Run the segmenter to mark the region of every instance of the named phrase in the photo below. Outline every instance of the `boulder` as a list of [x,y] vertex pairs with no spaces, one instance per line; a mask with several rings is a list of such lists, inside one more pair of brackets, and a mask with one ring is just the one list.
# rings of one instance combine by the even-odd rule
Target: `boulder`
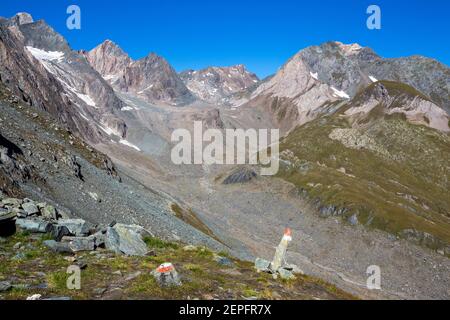
[[95,247],[105,247],[106,238],[106,234],[100,231],[92,235],[93,238],[94,236],[95,242]]
[[57,212],[55,208],[49,204],[41,209],[41,215],[45,218],[53,220],[57,220],[58,218]]
[[165,263],[163,264],[162,264],[152,272],[153,275],[157,283],[162,287],[178,286],[182,285],[182,283],[179,276],[172,263]]
[[11,212],[14,213],[17,218],[26,218],[28,217],[28,213],[26,211],[19,208],[12,208]]
[[14,218],[16,217],[16,213],[6,209],[0,208],[0,222],[9,221]]
[[73,252],[69,246],[69,244],[64,242],[57,242],[54,240],[47,240],[43,242],[44,246],[57,253],[71,253]]
[[69,247],[73,252],[86,251],[91,251],[95,250],[95,237],[91,236],[87,237],[63,237],[62,240],[63,242],[67,242]]
[[232,184],[243,183],[248,182],[257,177],[257,175],[255,171],[249,168],[245,167],[240,167],[232,172],[223,182],[223,184]]
[[70,232],[72,234],[78,237],[80,237],[88,235],[90,231],[90,224],[85,221],[86,220],[80,219],[62,219],[58,220],[57,225],[61,226],[65,226]]
[[148,231],[141,227],[136,225],[131,225],[117,224],[112,227],[108,227],[106,235],[105,243],[106,249],[114,251],[114,252],[132,256],[144,256],[148,253],[148,248],[146,244],[143,240],[143,236],[151,235]]
[[51,223],[42,220],[36,219],[17,219],[16,221],[16,225],[23,230],[33,233],[46,233],[51,232],[51,231],[53,227]]
[[18,207],[22,204],[22,200],[14,198],[5,198],[7,199],[3,199],[2,202],[5,206],[9,206]]
[[52,229],[51,234],[52,238],[56,241],[59,242],[61,241],[63,237],[70,236],[71,234],[69,230],[66,226],[60,225],[54,225]]
[[26,202],[22,204],[22,209],[26,212],[28,216],[34,215],[39,213],[39,209],[36,205],[35,203],[31,202]]
[[24,260],[26,257],[25,253],[23,252],[18,252],[16,255],[11,258],[11,260],[16,261]]
[[272,263],[264,259],[258,258],[256,258],[255,263],[255,267],[258,272],[262,271],[265,272],[270,272],[270,264]]

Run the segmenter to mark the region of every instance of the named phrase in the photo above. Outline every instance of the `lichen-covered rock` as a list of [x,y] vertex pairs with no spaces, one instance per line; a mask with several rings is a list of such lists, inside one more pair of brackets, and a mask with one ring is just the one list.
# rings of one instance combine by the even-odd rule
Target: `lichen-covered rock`
[[27,202],[22,204],[22,209],[26,212],[28,216],[37,214],[39,213],[39,209],[34,202]]
[[143,240],[144,237],[151,235],[148,231],[141,227],[136,225],[131,225],[117,224],[112,227],[108,227],[106,235],[105,245],[107,249],[114,251],[114,252],[132,256],[144,256],[148,253],[148,248],[146,244]]
[[62,238],[62,242],[67,242],[70,249],[74,252],[87,251],[91,251],[95,250],[95,237],[91,236],[87,237],[64,237]]
[[64,242],[57,242],[54,240],[47,240],[43,242],[44,246],[57,253],[71,253],[73,252],[69,246],[69,244]]
[[41,211],[41,215],[45,218],[53,220],[57,220],[58,216],[57,214],[57,210],[52,206],[50,205],[46,205]]
[[53,225],[53,227],[51,233],[52,238],[56,241],[61,241],[63,237],[68,236],[72,235],[71,234],[69,230],[66,226],[60,225]]
[[7,206],[19,207],[22,203],[22,201],[21,199],[11,198],[7,198],[2,200],[2,203]]
[[17,219],[16,221],[16,225],[23,230],[33,233],[46,233],[51,232],[52,228],[52,224],[46,221],[45,221],[38,219]]
[[88,235],[89,234],[91,225],[89,223],[82,219],[59,219],[57,223],[58,225],[67,227],[67,228],[70,232],[72,234],[79,237]]

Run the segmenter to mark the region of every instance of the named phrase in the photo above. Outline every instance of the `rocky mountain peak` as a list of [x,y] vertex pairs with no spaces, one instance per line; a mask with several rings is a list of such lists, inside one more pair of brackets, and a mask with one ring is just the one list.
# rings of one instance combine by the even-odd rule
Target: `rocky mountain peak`
[[349,102],[349,107],[345,112],[346,115],[353,116],[367,120],[382,115],[403,114],[408,121],[414,124],[419,124],[441,131],[446,132],[450,131],[449,123],[450,118],[444,109],[435,104],[426,96],[412,87],[403,83],[383,80],[372,84],[362,91],[357,94],[353,100]]
[[363,47],[358,44],[345,44],[334,41],[324,43],[318,46],[313,46],[306,48],[299,52],[303,61],[318,77],[320,81],[346,92],[351,97],[355,96],[358,92],[377,80],[399,81],[414,87],[431,99],[435,103],[445,108],[448,112],[450,108],[449,100],[444,98],[448,96],[450,71],[448,67],[432,59],[420,56],[386,59],[379,56],[371,49],[367,47]]
[[29,13],[23,12],[19,12],[10,20],[12,20],[18,25],[20,25],[32,23],[34,22],[33,18]]
[[117,44],[110,40],[105,40],[105,41],[87,53],[87,58],[92,67],[102,75],[107,81],[114,80],[123,73],[125,69],[132,61],[132,60]]
[[280,97],[293,98],[305,92],[311,88],[317,80],[317,77],[315,73],[311,72],[311,68],[303,61],[303,57],[300,51],[294,56],[284,65],[278,71],[270,80],[260,85],[254,93],[254,96],[261,94],[271,94]]
[[350,44],[345,44],[341,42],[338,41],[334,43],[338,46],[338,47],[343,53],[344,55],[348,56],[358,54],[363,48],[363,47],[356,43]]
[[186,85],[199,99],[215,104],[228,104],[231,96],[237,93],[246,91],[255,86],[255,84],[259,82],[259,78],[255,74],[248,71],[244,65],[239,64],[234,66],[224,67],[209,67],[199,70],[188,70],[181,73],[180,76]]
[[184,104],[195,100],[192,95],[171,65],[162,57],[154,53],[151,53],[144,58],[132,62],[128,64],[121,75],[114,84],[119,90],[135,94],[142,98],[148,102],[153,103],[159,102],[172,105]]

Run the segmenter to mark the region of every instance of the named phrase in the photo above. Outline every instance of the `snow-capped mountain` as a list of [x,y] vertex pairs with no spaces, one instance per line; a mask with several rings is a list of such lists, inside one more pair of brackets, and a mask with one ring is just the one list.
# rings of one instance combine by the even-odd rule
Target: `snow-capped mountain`
[[317,76],[319,80],[344,91],[352,97],[359,91],[371,83],[380,80],[399,81],[412,86],[427,96],[436,103],[450,112],[450,101],[449,97],[450,87],[449,81],[450,75],[450,68],[435,60],[421,56],[385,59],[376,54],[372,49],[355,44],[344,44],[340,42],[328,42],[321,45],[308,47],[300,52],[303,61]]
[[184,84],[172,66],[163,58],[153,53],[141,59],[134,61],[118,46],[110,40],[109,39],[85,54],[92,67],[96,70],[115,88],[120,91],[132,94],[141,98],[150,103],[159,103],[173,105],[182,105],[193,101],[194,97]]
[[126,133],[126,124],[116,115],[122,107],[122,103],[116,96],[113,90],[89,64],[83,55],[71,49],[66,40],[42,20],[34,22],[30,15],[22,13],[10,19],[3,19],[0,24],[1,42],[0,50],[3,57],[0,67],[0,72],[2,80],[13,92],[22,96],[28,103],[51,113],[71,130],[80,134],[89,141],[96,142],[110,130],[122,138]]
[[[335,110],[339,103],[349,99],[348,94],[339,88],[331,86],[319,80],[317,76],[304,61],[299,52],[283,65],[274,76],[261,83],[251,94],[248,101],[240,106],[241,111],[251,118],[250,114],[257,110],[260,115],[257,119],[263,119],[264,125],[274,125],[286,131],[312,120],[321,115]],[[258,125],[255,119],[252,124]]]
[[238,93],[247,91],[251,88],[255,87],[259,80],[255,74],[248,71],[244,65],[235,65],[237,66],[225,67],[210,67],[200,70],[188,70],[180,73],[180,76],[190,91],[198,98],[213,104],[230,104],[233,96]]
[[[417,103],[417,98],[414,103],[409,103],[398,110],[402,113],[406,113],[405,108],[409,109],[408,114],[424,114],[423,103],[429,104],[426,109],[434,109],[432,118],[446,116],[445,108],[449,108],[450,69],[438,62],[428,58],[418,56],[414,57],[393,59],[384,59],[378,56],[369,48],[364,48],[357,44],[344,44],[340,42],[328,42],[318,46],[312,46],[300,51],[284,65],[279,70],[273,77],[261,83],[242,106],[245,113],[254,112],[246,109],[257,109],[261,114],[260,118],[265,118],[264,124],[269,123],[278,126],[288,131],[297,126],[310,121],[321,115],[334,112],[343,103],[354,97],[362,90],[371,84],[380,80],[389,80],[407,84],[418,90],[416,94],[422,98],[421,108]],[[442,120],[444,124],[436,126],[445,131],[447,127],[446,120]]]

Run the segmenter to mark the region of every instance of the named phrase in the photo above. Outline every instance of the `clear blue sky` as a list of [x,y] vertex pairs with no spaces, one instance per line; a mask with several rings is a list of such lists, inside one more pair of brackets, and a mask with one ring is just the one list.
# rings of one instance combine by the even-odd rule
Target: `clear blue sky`
[[[30,12],[35,19],[44,19],[59,32],[65,36],[74,49],[91,49],[107,38],[117,43],[134,58],[140,58],[152,51],[163,56],[179,71],[190,68],[197,69],[212,65],[230,65],[242,63],[262,77],[273,73],[290,57],[302,48],[330,40],[337,40],[346,43],[356,42],[371,47],[379,54],[386,57],[394,57],[420,54],[435,58],[450,66],[450,1],[446,0],[283,0],[210,0],[206,1],[140,0],[94,0],[3,0],[0,6],[0,16],[9,17],[20,11]],[[69,4],[80,5],[82,16],[82,30],[68,31],[65,23],[67,18],[66,9]],[[382,29],[371,31],[366,28],[366,8],[371,4],[380,5],[382,12]]]

